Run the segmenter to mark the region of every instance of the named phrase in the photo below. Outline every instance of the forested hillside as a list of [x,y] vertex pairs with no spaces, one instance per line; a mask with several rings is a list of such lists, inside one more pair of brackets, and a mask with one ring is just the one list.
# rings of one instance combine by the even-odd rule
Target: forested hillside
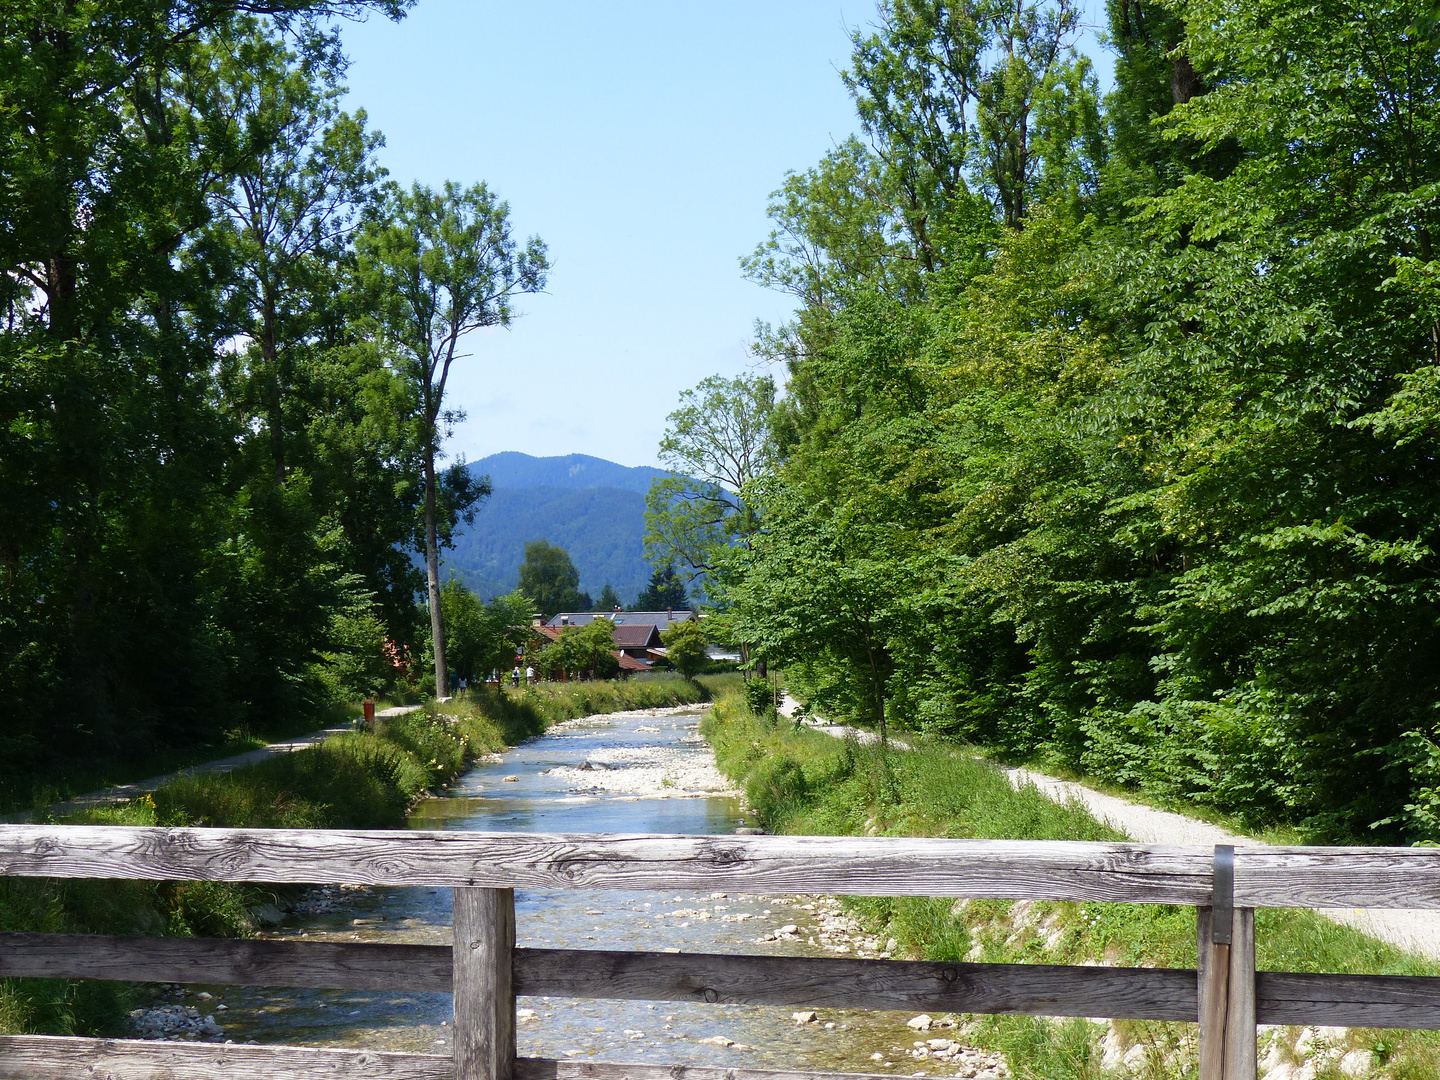
[[445,554],[444,565],[477,594],[487,599],[515,589],[526,542],[542,538],[567,550],[580,574],[579,589],[597,597],[608,582],[626,603],[645,587],[650,571],[643,552],[644,495],[611,487],[581,488],[527,487],[523,488],[497,488],[472,521],[457,533],[454,548]]
[[1071,50],[1083,9],[1072,0],[1028,0],[1008,5],[884,0],[878,26],[857,31],[846,80],[864,132],[785,181],[773,200],[774,233],[745,264],[753,279],[796,295],[799,314],[759,343],[789,378],[769,425],[778,462],[745,487],[764,524],[713,576],[740,638],[787,667],[794,683],[828,715],[933,730],[1232,812],[1251,822],[1298,821],[1321,837],[1440,841],[1440,520],[1440,262],[1440,32],[1432,6],[1412,0],[1374,7],[1286,0],[1111,0],[1108,31],[1116,52],[1116,89],[1102,99],[1088,61]]
[[212,742],[229,730],[281,727],[394,682],[393,660],[420,660],[427,638],[414,559],[431,520],[437,546],[483,494],[464,469],[435,469],[446,424],[445,377],[463,332],[509,321],[511,296],[544,286],[545,247],[511,238],[507,206],[482,184],[404,187],[384,179],[364,113],[340,109],[345,65],[333,16],[402,15],[407,0],[129,0],[77,5],[14,0],[0,12],[0,481],[0,782],[30,783],[59,761],[142,759],[156,749]]
[[566,549],[580,575],[579,589],[596,598],[608,582],[626,604],[645,587],[651,571],[644,554],[644,493],[664,471],[648,467],[628,467],[587,455],[538,457],[516,452],[502,452],[472,462],[468,467],[476,483],[486,477],[493,493],[471,522],[456,529],[453,548],[444,559],[447,574],[453,572],[466,586],[485,599],[514,590],[527,542],[543,539]]

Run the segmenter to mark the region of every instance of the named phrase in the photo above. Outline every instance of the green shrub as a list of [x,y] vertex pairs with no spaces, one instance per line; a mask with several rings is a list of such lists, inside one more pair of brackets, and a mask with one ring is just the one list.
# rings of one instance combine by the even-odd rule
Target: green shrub
[[794,758],[784,754],[762,759],[751,772],[745,782],[746,800],[762,822],[767,823],[784,820],[805,806],[810,787],[803,768]]
[[777,704],[775,689],[767,679],[746,679],[744,686],[746,704],[751,711],[757,715],[763,715],[769,710],[774,710]]

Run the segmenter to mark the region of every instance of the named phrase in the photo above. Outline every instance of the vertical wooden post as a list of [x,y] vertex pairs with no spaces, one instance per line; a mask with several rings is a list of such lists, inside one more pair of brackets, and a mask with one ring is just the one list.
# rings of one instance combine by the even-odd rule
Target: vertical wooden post
[[1235,908],[1233,924],[1233,939],[1230,947],[1226,1021],[1225,1026],[1225,1080],[1257,1080],[1257,1056],[1255,949],[1255,912],[1253,908]]
[[1212,907],[1197,908],[1199,1057],[1199,1080],[1255,1080],[1257,1071],[1254,909],[1234,909],[1234,847],[1218,844],[1215,850]]
[[512,957],[515,939],[514,893],[512,889],[456,888],[454,892],[453,955],[453,1039],[456,1080],[513,1080],[516,1045],[515,998],[512,987]]
[[1225,1080],[1225,1033],[1229,1002],[1228,998],[1231,945],[1218,944],[1213,940],[1214,914],[1212,907],[1197,908],[1199,1059],[1198,1080]]

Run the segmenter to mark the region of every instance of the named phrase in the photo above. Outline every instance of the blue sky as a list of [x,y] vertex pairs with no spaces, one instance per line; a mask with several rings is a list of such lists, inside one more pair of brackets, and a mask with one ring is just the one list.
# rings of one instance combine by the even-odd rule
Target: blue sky
[[702,5],[617,0],[603,5],[561,0],[501,4],[483,0],[422,0],[399,25],[378,18],[346,28],[351,108],[363,107],[387,141],[380,160],[401,182],[484,181],[509,202],[517,232],[546,240],[554,266],[547,294],[521,299],[522,317],[509,329],[473,334],[450,383],[451,402],[469,414],[448,445],[471,460],[505,449],[545,456],[582,452],[632,465],[653,464],[659,436],[680,392],[711,373],[735,374],[754,365],[747,352],[755,319],[782,322],[792,309],[787,298],[745,282],[736,262],[768,233],[765,203],[788,169],[805,169],[856,128],[852,106],[837,73],[848,57],[848,29],[873,22],[874,0],[738,0]]

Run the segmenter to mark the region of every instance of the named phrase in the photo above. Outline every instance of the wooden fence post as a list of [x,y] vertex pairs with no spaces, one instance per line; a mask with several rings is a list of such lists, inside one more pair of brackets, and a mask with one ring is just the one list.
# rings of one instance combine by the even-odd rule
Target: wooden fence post
[[1233,929],[1229,960],[1229,972],[1225,1029],[1225,1080],[1257,1080],[1257,1062],[1255,926],[1255,912],[1253,908],[1235,908],[1233,914]]
[[1209,907],[1197,908],[1199,1061],[1198,1080],[1225,1080],[1225,1028],[1228,1010],[1228,992],[1230,957],[1230,945],[1213,941],[1214,911]]
[[1257,1070],[1254,908],[1233,908],[1234,848],[1228,845],[1216,845],[1213,866],[1213,906],[1197,908],[1199,1059],[1199,1080],[1255,1080]]
[[453,951],[453,1040],[456,1080],[513,1080],[516,1046],[515,997],[512,986],[512,967],[515,938],[514,894],[513,889],[455,888],[454,893]]

